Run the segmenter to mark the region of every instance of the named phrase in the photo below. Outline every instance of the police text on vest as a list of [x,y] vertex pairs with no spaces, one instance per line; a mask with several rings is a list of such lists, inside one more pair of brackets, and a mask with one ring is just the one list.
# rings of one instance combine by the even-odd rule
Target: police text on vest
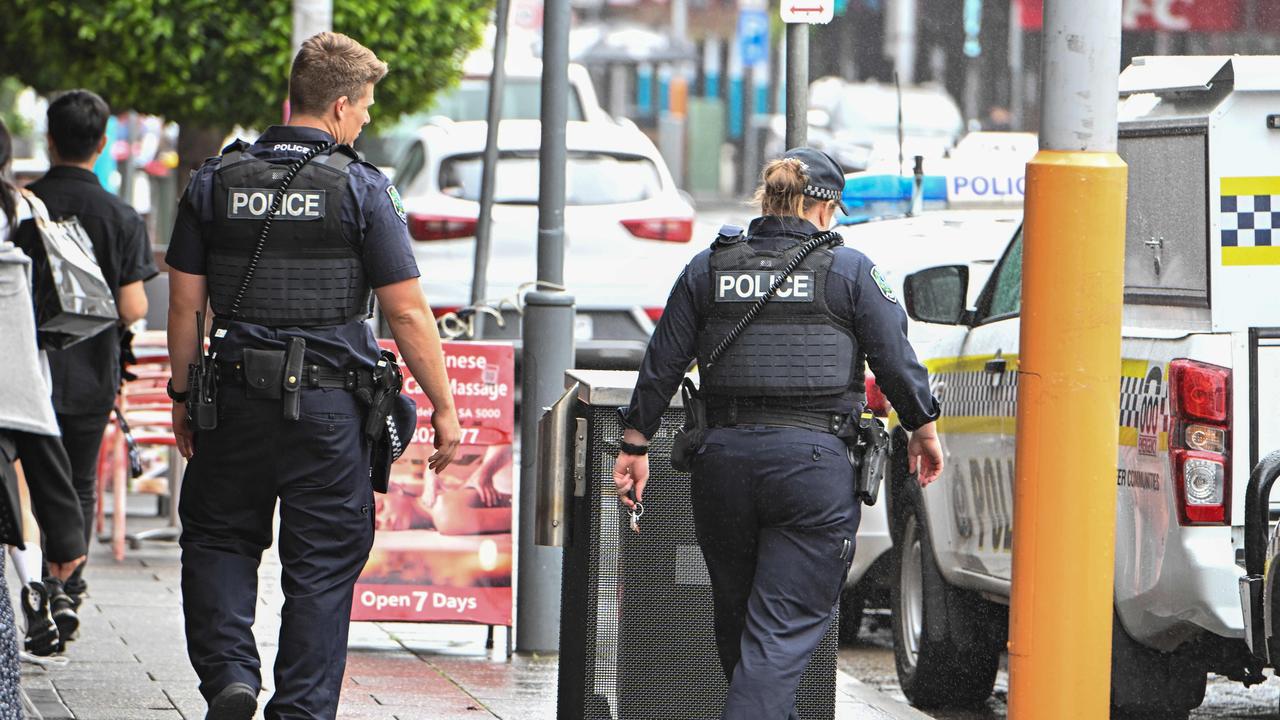
[[[277,191],[273,189],[251,188],[231,188],[228,196],[227,217],[233,220],[261,220],[267,216]],[[325,216],[325,190],[287,190],[276,214],[276,219],[301,221],[321,219]]]
[[[780,275],[778,272],[760,271],[715,272],[716,302],[753,302],[764,296]],[[815,284],[814,273],[810,271],[801,271],[794,273],[783,281],[771,300],[781,302],[810,302],[814,300]]]

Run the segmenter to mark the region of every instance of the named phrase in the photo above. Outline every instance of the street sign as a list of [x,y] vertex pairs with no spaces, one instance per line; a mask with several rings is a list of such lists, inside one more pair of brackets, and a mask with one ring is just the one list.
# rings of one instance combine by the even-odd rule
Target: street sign
[[742,62],[746,68],[767,61],[769,49],[769,20],[765,9],[751,9],[743,8],[739,13],[737,34]]
[[835,0],[782,0],[780,7],[781,20],[785,23],[827,24],[834,18]]

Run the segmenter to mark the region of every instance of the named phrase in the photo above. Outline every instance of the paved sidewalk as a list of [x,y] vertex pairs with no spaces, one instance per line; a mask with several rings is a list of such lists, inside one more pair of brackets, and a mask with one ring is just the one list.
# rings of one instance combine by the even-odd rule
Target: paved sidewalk
[[[45,668],[24,664],[23,687],[44,720],[201,720],[206,707],[196,688],[197,680],[186,659],[180,606],[178,553],[174,544],[148,543],[117,565],[105,546],[95,546],[88,574],[91,595],[83,603],[81,639],[69,645],[66,666]],[[345,720],[438,720],[500,718],[504,720],[551,720],[555,718],[557,668],[556,657],[523,656],[505,659],[505,630],[498,629],[495,650],[485,651],[485,627],[356,622],[352,627],[348,665],[339,717]],[[838,677],[838,720],[913,720],[927,717],[843,673]],[[275,554],[268,556],[260,576],[260,609],[255,629],[265,671],[264,703],[272,684],[269,669],[275,657],[281,598]],[[147,519],[130,518],[131,531],[156,524]],[[11,574],[10,588],[18,586]]]

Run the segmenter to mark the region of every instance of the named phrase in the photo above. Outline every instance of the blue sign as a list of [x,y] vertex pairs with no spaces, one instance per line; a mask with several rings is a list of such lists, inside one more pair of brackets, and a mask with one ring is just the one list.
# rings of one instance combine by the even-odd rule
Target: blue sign
[[767,61],[769,50],[769,19],[766,11],[762,9],[742,9],[739,13],[737,32],[741,59],[744,67],[750,67]]

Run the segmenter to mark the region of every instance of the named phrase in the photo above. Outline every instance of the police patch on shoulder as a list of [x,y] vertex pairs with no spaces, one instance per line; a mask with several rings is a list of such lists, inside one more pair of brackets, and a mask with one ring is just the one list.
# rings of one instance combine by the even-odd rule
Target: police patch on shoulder
[[397,190],[394,185],[388,185],[386,192],[390,199],[393,207],[395,211],[403,222],[407,225],[407,216],[405,208],[401,198]]
[[892,288],[876,266],[872,266],[870,274],[883,296],[890,301],[896,304],[898,301]]

